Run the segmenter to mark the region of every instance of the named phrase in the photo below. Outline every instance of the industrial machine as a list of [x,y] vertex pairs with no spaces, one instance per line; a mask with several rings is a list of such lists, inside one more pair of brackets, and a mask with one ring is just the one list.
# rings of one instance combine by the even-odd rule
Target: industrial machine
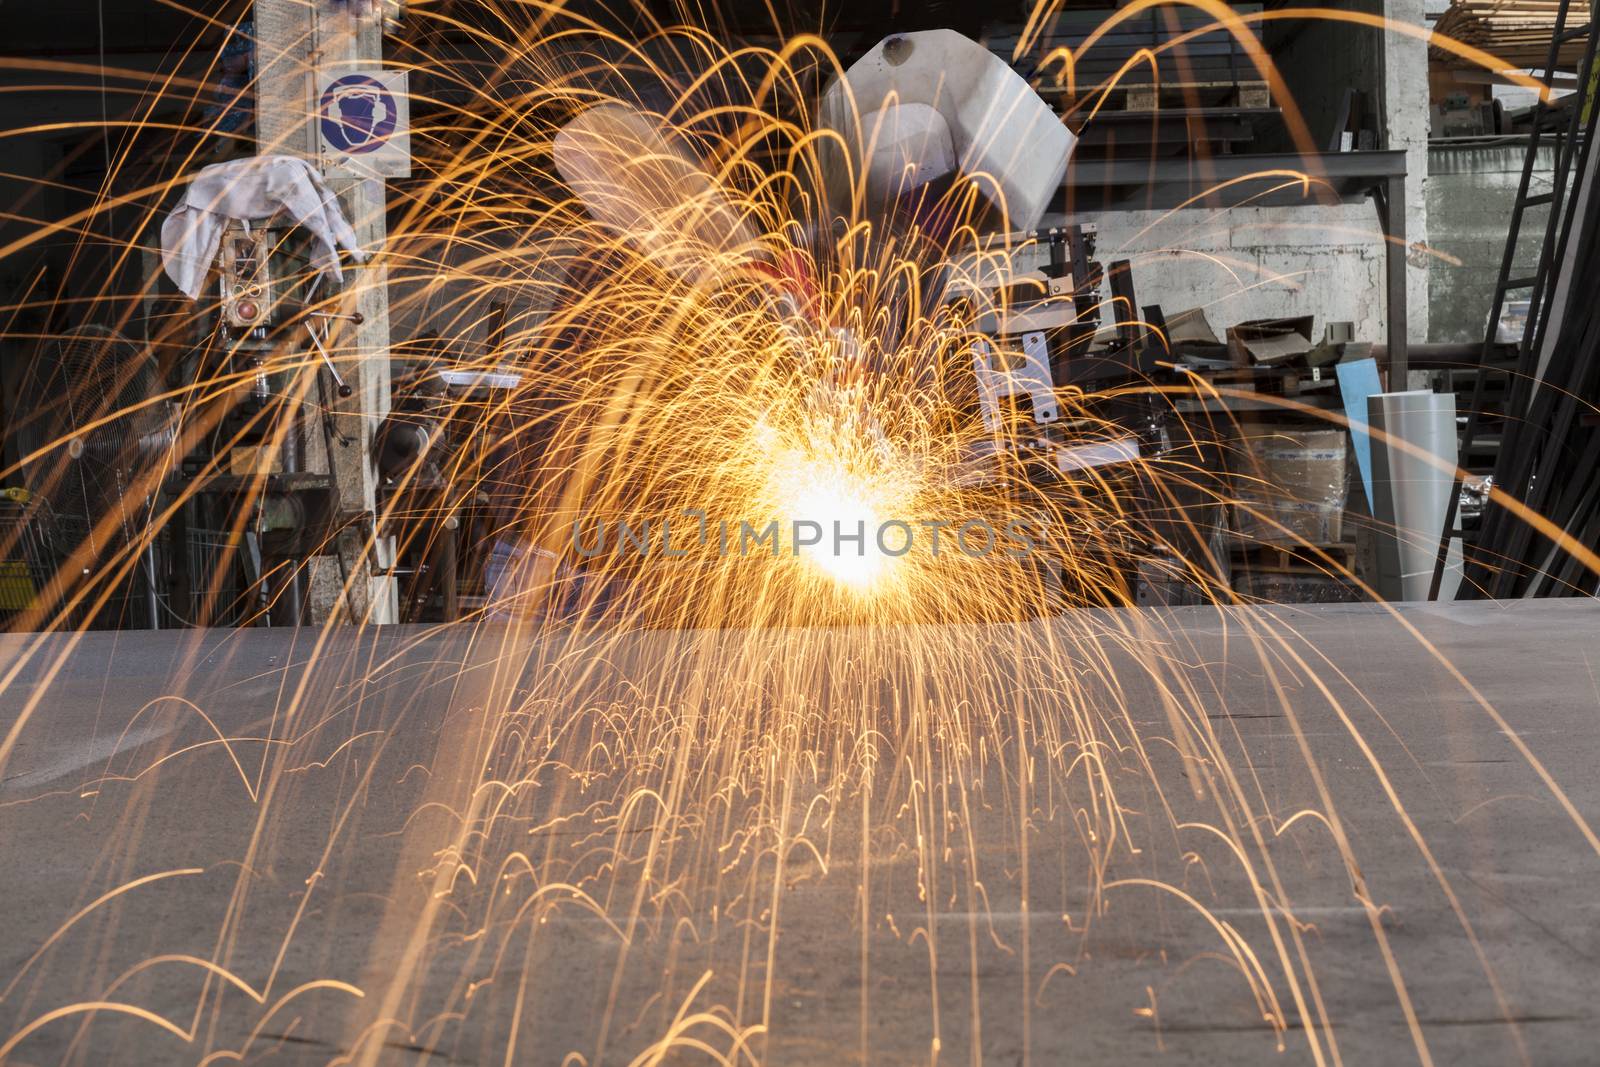
[[256,619],[289,626],[301,620],[306,598],[306,559],[325,552],[343,523],[331,477],[307,472],[306,450],[340,448],[342,436],[328,413],[334,396],[350,392],[327,356],[323,334],[330,316],[304,243],[294,229],[230,224],[221,238],[215,266],[217,300],[196,326],[201,338],[183,367],[187,381],[227,382],[232,387],[213,391],[185,410],[191,442],[176,473],[183,502],[171,524],[173,601],[188,607],[194,624],[239,623]]

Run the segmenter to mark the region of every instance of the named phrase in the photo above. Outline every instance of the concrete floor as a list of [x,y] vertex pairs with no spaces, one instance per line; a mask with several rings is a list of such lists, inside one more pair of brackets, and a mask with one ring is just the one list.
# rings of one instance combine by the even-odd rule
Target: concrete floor
[[[1600,606],[1565,601],[1503,605],[1176,610],[1158,615],[1086,614],[1022,629],[1031,648],[1062,639],[1057,682],[994,687],[1003,715],[959,730],[895,712],[915,694],[852,688],[848,672],[865,632],[771,634],[758,640],[777,694],[801,643],[823,660],[817,718],[782,744],[755,727],[744,752],[679,744],[672,731],[631,735],[623,693],[641,688],[690,705],[753,655],[737,636],[637,635],[587,663],[580,643],[560,664],[541,645],[491,630],[313,634],[266,631],[0,639],[0,738],[16,738],[0,769],[0,1041],[13,1064],[326,1063],[357,1050],[382,1063],[630,1063],[674,1031],[742,1063],[1295,1063],[1590,1064],[1600,1061],[1600,854],[1581,823],[1600,825]],[[1003,683],[1014,670],[1018,630],[922,627],[905,637],[907,654],[955,655],[962,672]],[[496,711],[553,691],[560,696],[526,720],[560,735],[532,762],[536,728],[506,730]],[[859,765],[857,721],[873,723],[875,788],[833,787],[837,769]],[[1173,708],[1216,735],[1209,759],[1171,744]],[[730,764],[748,758],[754,789],[717,791]],[[1084,723],[1111,704],[1128,712],[1083,746]],[[765,1020],[769,1028],[735,1053],[729,1032]],[[1260,908],[1266,891],[1291,903],[1295,922]],[[663,1062],[718,1062],[681,1042]],[[1006,716],[1029,723],[1022,767]],[[1225,767],[1237,781],[1233,801],[1209,794]]]

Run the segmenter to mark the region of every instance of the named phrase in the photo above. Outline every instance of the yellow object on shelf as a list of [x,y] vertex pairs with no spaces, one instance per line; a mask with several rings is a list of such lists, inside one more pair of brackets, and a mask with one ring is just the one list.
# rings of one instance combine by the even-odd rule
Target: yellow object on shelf
[[20,561],[0,561],[0,610],[9,611],[19,611],[25,609],[32,603],[35,593],[34,584],[27,563]]

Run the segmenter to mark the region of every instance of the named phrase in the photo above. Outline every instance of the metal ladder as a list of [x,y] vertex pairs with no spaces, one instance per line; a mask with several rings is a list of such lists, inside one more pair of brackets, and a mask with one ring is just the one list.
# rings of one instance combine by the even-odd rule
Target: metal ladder
[[[1543,83],[1549,90],[1563,45],[1583,37],[1588,40],[1576,75],[1580,97],[1564,123],[1553,131],[1555,158],[1550,191],[1529,195],[1539,153],[1546,140],[1547,117],[1555,110],[1543,97],[1535,102],[1532,125],[1483,342],[1458,450],[1463,462],[1470,452],[1479,432],[1486,383],[1490,375],[1506,368],[1491,364],[1499,322],[1509,292],[1529,290],[1529,316],[1516,352],[1512,385],[1506,399],[1505,421],[1499,455],[1507,455],[1515,446],[1521,424],[1516,415],[1528,407],[1550,313],[1547,291],[1554,265],[1564,258],[1568,234],[1563,218],[1574,156],[1580,146],[1578,134],[1583,125],[1582,94],[1586,94],[1595,55],[1595,11],[1591,0],[1588,20],[1577,26],[1566,26],[1572,0],[1561,0],[1543,72]],[[1514,276],[1516,253],[1527,209],[1547,205],[1550,209],[1539,258],[1532,275]],[[1449,497],[1429,591],[1429,600],[1437,600],[1446,566],[1450,541],[1459,536],[1466,548],[1465,532],[1456,528],[1464,472],[1458,467]],[[1462,592],[1470,599],[1475,588],[1463,581]],[[1391,390],[1405,384],[1389,383]]]

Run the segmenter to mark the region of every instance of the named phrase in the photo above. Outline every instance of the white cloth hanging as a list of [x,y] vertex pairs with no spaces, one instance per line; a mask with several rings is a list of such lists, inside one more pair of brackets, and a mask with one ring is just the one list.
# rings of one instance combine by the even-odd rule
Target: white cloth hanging
[[343,276],[338,257],[339,247],[349,251],[357,262],[364,262],[368,255],[359,248],[354,231],[319,172],[307,160],[285,155],[268,155],[240,159],[208,166],[193,177],[178,207],[171,212],[162,227],[163,262],[168,276],[190,299],[198,299],[229,219],[260,223],[281,213],[309,231],[319,248],[311,262],[320,271],[342,284]]

